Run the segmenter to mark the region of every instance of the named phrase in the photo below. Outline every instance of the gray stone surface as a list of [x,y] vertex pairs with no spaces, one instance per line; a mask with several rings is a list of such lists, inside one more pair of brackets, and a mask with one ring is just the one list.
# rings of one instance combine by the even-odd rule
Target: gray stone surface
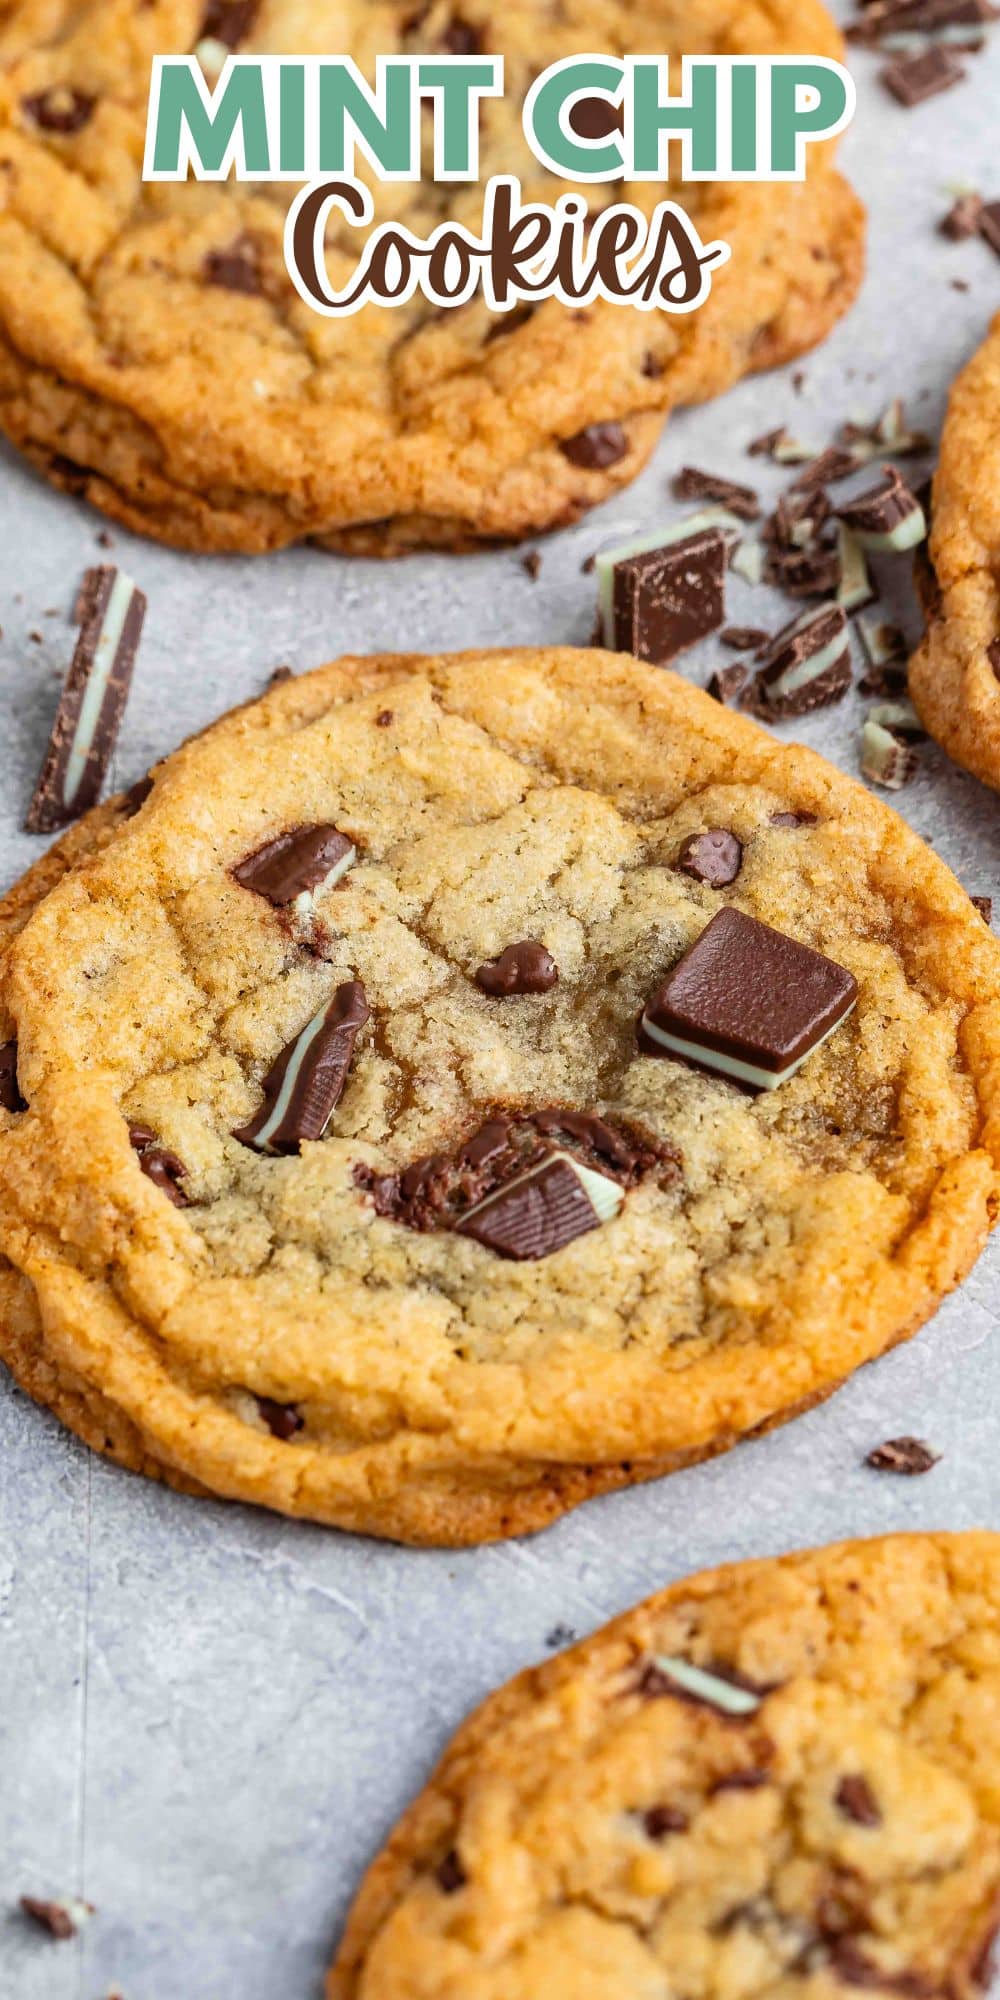
[[[482,1694],[543,1651],[557,1623],[583,1632],[688,1568],[883,1529],[1000,1525],[994,1410],[1000,1388],[996,1253],[991,1254],[916,1342],[861,1374],[826,1408],[714,1465],[588,1507],[538,1540],[460,1555],[404,1552],[235,1508],[183,1500],[101,1464],[5,1383],[0,1385],[0,1991],[6,2000],[102,2000],[112,1987],[135,2000],[312,2000],[357,1875],[460,1718]],[[896,393],[933,432],[951,379],[1000,302],[1000,267],[983,244],[948,245],[934,233],[952,179],[1000,191],[993,176],[1000,46],[993,47],[963,88],[907,115],[880,92],[875,58],[856,56],[862,111],[845,153],[872,212],[870,276],[859,308],[806,368],[799,395],[788,372],[743,386],[719,405],[677,418],[643,480],[602,513],[544,546],[540,579],[530,582],[513,552],[377,566],[302,551],[263,561],[190,559],[115,535],[115,555],[149,592],[150,616],[116,772],[127,783],[182,735],[258,689],[279,661],[304,668],[344,650],[587,639],[593,583],[579,573],[583,556],[624,529],[672,517],[668,478],[685,461],[743,474],[745,441],[782,420],[821,445],[842,417],[874,415]],[[0,880],[11,880],[40,849],[18,831],[70,645],[66,617],[80,569],[98,557],[95,517],[47,491],[9,457],[0,482],[0,724],[5,753],[0,792]],[[938,848],[971,891],[1000,894],[997,800],[931,751],[899,807]],[[7,1913],[21,1891],[89,1896],[101,1913],[76,1944],[53,1945]],[[908,1430],[931,1438],[944,1460],[922,1481],[880,1479],[861,1464],[873,1443]],[[851,701],[796,728],[846,769],[856,771],[859,705]],[[780,606],[734,582],[730,617],[775,625]],[[700,681],[715,654],[685,663]]]

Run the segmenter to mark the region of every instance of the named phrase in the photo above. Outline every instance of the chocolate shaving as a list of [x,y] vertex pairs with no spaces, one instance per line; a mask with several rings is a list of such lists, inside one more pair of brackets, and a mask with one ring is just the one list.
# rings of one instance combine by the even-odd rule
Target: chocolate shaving
[[866,1457],[866,1464],[875,1470],[909,1477],[927,1474],[939,1461],[939,1456],[923,1441],[911,1436],[904,1436],[886,1442],[872,1450]]
[[682,500],[705,500],[721,504],[740,519],[750,522],[756,520],[761,512],[761,502],[755,490],[716,474],[689,466],[682,469],[673,481],[672,490],[675,497]]

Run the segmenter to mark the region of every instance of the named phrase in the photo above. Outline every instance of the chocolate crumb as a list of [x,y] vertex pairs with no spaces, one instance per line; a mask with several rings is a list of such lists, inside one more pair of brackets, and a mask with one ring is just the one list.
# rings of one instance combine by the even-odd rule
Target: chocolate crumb
[[18,1900],[23,1914],[57,1941],[66,1941],[75,1937],[81,1923],[94,1913],[94,1905],[81,1901],[68,1904],[54,1900],[42,1899],[23,1894]]
[[746,684],[748,677],[747,669],[740,665],[734,663],[715,670],[710,677],[706,685],[706,692],[714,699],[724,705],[734,702]]
[[564,1623],[557,1623],[546,1635],[544,1644],[550,1649],[561,1649],[573,1643],[576,1637],[575,1630]]
[[259,1414],[274,1437],[282,1441],[288,1441],[304,1428],[304,1419],[295,1404],[283,1404],[266,1397],[256,1396]]
[[739,651],[754,650],[763,645],[769,643],[771,635],[765,630],[748,626],[731,626],[723,629],[719,634],[720,642],[730,648]]
[[975,193],[968,193],[958,197],[939,225],[940,232],[951,240],[958,241],[970,238],[978,232],[983,205],[982,197]]
[[520,565],[532,581],[536,580],[540,573],[542,565],[542,557],[539,551],[532,550],[527,552],[520,557]]
[[394,713],[390,708],[379,711],[375,719],[376,726],[380,728],[385,728],[389,727],[394,719]]
[[859,1825],[870,1829],[882,1825],[882,1814],[870,1786],[864,1776],[859,1774],[850,1774],[842,1778],[835,1794],[835,1804],[842,1814]]
[[758,519],[762,509],[759,497],[753,488],[692,466],[686,466],[678,473],[673,482],[672,490],[675,497],[682,500],[704,500],[722,505],[739,518],[748,522]]
[[865,1464],[878,1471],[907,1476],[917,1476],[929,1472],[939,1461],[939,1456],[923,1441],[911,1436],[905,1436],[890,1440],[875,1448],[866,1456]]
[[439,1865],[436,1872],[438,1884],[444,1894],[449,1895],[454,1894],[466,1885],[468,1879],[456,1849],[451,1849],[445,1856]]
[[690,1823],[688,1815],[678,1807],[663,1804],[655,1806],[644,1813],[642,1817],[643,1828],[648,1837],[658,1843],[671,1834],[680,1834],[687,1831]]

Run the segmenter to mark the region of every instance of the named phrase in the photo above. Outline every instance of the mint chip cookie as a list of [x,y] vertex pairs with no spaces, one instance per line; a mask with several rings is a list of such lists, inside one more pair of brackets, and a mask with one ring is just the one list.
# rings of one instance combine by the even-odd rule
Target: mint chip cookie
[[951,395],[934,483],[928,563],[919,565],[918,576],[928,624],[925,635],[909,667],[909,691],[925,726],[950,755],[988,785],[1000,790],[1000,508],[997,496],[1000,489],[1000,322],[996,318],[982,347],[955,382]]
[[0,1351],[19,1380],[100,1451],[171,1481],[404,1540],[461,1544],[538,1528],[589,1495],[680,1467],[792,1416],[919,1325],[974,1261],[994,1217],[1000,1161],[1000,946],[948,870],[883,804],[807,750],[783,745],[670,674],[594,649],[345,660],[277,686],[167,759],[148,786],[81,821],[0,913]]
[[855,1991],[975,2000],[989,1988],[1000,1907],[1000,1656],[1000,1536],[975,1534],[899,1536],[719,1569],[675,1585],[490,1697],[457,1734],[423,1793],[405,1814],[363,1882],[326,1988],[329,2000],[617,2000],[667,2000],[674,1995],[837,1996]]
[[[302,302],[286,270],[281,241],[294,183],[142,183],[141,171],[151,59],[195,52],[213,84],[228,54],[351,55],[370,78],[379,56],[500,54],[505,60],[506,96],[484,106],[481,177],[518,175],[526,198],[553,201],[565,188],[535,162],[520,127],[524,94],[543,67],[574,54],[670,54],[678,89],[680,55],[839,56],[840,38],[819,0],[655,0],[647,6],[518,0],[498,8],[483,0],[343,0],[335,11],[272,0],[55,0],[50,8],[13,0],[0,23],[0,427],[57,486],[85,497],[131,528],[188,549],[261,551],[306,538],[367,554],[525,536],[571,521],[640,471],[672,407],[718,394],[747,372],[789,359],[822,338],[855,296],[863,259],[862,210],[823,149],[813,148],[805,184],[672,184],[705,241],[726,240],[733,252],[704,307],[686,317],[599,303],[581,312],[552,301],[491,317],[481,297],[451,311],[422,300],[328,320]],[[395,220],[423,238],[447,220],[482,228],[482,187],[433,181],[429,159],[422,182],[375,184],[376,223]],[[338,216],[328,227],[330,283],[344,286],[365,236]],[[650,211],[667,190],[661,184],[586,184],[594,214],[620,196]]]

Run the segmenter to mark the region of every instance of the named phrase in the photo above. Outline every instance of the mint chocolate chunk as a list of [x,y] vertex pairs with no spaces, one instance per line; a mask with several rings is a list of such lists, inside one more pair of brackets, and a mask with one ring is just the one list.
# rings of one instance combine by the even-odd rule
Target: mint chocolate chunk
[[25,831],[37,833],[51,832],[81,815],[97,801],[116,742],[128,696],[147,599],[125,573],[104,565],[86,572],[80,598],[80,629],[70,666],[60,697],[45,757],[25,822]]
[[17,1040],[10,1040],[0,1046],[0,1107],[11,1113],[22,1113],[27,1107],[18,1085],[17,1074]]
[[536,1260],[554,1253],[616,1215],[625,1201],[622,1185],[585,1167],[568,1153],[558,1152],[546,1156],[474,1205],[456,1225],[456,1233],[470,1237],[503,1257],[518,1261]]
[[640,1021],[639,1046],[646,1055],[677,1058],[758,1090],[772,1090],[789,1079],[853,1009],[859,993],[853,975],[821,954],[730,906],[717,914],[646,1005]]
[[333,824],[325,823],[290,829],[258,848],[232,869],[233,877],[244,887],[262,896],[276,907],[285,907],[321,888],[331,888],[344,876],[357,858],[357,851],[353,841]]
[[370,1016],[362,983],[358,981],[341,983],[329,1002],[308,1021],[295,1039],[286,1046],[264,1079],[262,1105],[252,1119],[232,1133],[243,1145],[272,1154],[297,1153],[302,1142],[322,1139],[345,1085],[358,1032]]
[[614,650],[628,652],[649,664],[664,665],[723,625],[725,613],[724,592],[730,545],[721,526],[711,525],[688,534],[662,537],[655,546],[639,543],[598,558],[598,572],[602,582],[602,618],[605,643]]
[[862,548],[873,552],[900,553],[910,550],[926,538],[927,524],[923,509],[894,466],[884,468],[882,485],[866,491],[837,510],[839,518],[850,530]]

